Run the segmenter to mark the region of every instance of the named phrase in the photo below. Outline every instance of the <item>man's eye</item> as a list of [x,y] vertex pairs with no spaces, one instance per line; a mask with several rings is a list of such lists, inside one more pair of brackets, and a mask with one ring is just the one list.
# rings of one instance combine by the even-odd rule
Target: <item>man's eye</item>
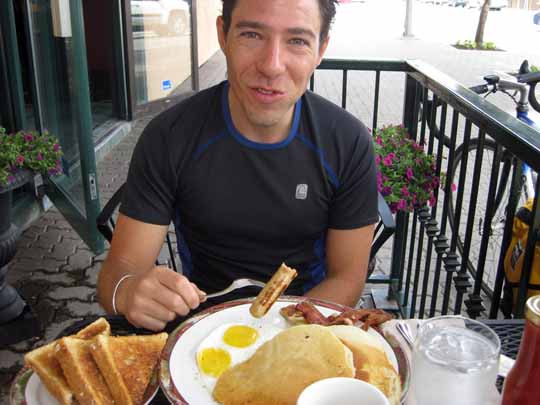
[[255,39],[259,38],[259,34],[255,32],[242,32],[240,35],[245,38],[251,39]]
[[305,40],[300,38],[293,38],[295,39],[291,39],[290,42],[292,45],[299,46],[306,46],[310,44]]

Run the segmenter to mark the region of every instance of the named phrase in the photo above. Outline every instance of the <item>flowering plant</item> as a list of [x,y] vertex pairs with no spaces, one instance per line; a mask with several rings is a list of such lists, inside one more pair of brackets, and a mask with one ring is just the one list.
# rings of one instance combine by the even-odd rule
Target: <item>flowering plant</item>
[[14,174],[21,169],[26,169],[43,174],[56,175],[61,173],[61,160],[62,152],[60,146],[56,137],[47,132],[39,133],[35,131],[26,132],[22,131],[12,134],[7,134],[4,128],[0,127],[0,186],[7,186],[15,180]]
[[432,207],[435,203],[435,197],[434,190],[439,186],[439,179],[436,175],[434,156],[425,153],[424,146],[417,143],[408,136],[406,129],[402,126],[387,126],[374,131],[374,141],[376,163],[378,167],[377,180],[378,189],[389,205],[392,212],[403,211],[411,212],[416,208],[423,206],[427,203]]

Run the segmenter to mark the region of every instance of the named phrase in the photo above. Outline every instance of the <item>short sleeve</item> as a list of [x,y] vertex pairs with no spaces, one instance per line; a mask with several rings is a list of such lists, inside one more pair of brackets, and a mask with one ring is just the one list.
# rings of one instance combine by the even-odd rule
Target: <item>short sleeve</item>
[[329,228],[338,229],[351,229],[358,228],[378,222],[378,202],[376,178],[376,168],[372,138],[365,125],[360,125],[351,147],[348,156],[339,175],[339,183],[331,207],[329,217]]
[[138,141],[133,153],[120,209],[121,213],[131,218],[147,223],[159,225],[167,225],[171,222],[176,191],[176,175],[172,169],[170,154],[170,150],[167,144],[168,134],[168,129],[160,127],[160,117],[158,116],[148,124]]

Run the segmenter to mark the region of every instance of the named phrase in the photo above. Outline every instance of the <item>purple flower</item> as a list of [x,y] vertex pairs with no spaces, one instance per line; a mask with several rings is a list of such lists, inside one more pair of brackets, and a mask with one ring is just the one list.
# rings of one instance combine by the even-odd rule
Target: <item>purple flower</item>
[[392,164],[392,159],[388,156],[386,156],[383,160],[383,164],[386,166],[391,166]]
[[57,174],[58,172],[59,171],[55,168],[51,168],[53,169],[49,169],[48,173],[53,176]]
[[397,204],[395,203],[391,203],[390,205],[390,209],[392,213],[396,213],[397,211]]
[[410,193],[407,187],[408,186],[403,186],[402,191],[401,189],[402,196],[406,197],[410,195]]
[[20,165],[22,165],[23,164],[25,159],[24,156],[20,155],[16,158],[16,162]]
[[12,175],[9,175],[7,178],[7,182],[10,183],[14,181],[15,179],[16,178]]
[[381,157],[380,155],[376,155],[375,160],[377,165],[379,165],[381,161]]
[[452,183],[451,186],[451,191],[454,192],[457,190],[457,187],[455,183]]
[[381,192],[383,196],[387,196],[387,195],[391,194],[392,190],[393,189],[389,186],[386,186],[382,188]]
[[391,152],[386,156],[393,160],[395,157],[396,156],[394,152]]
[[53,146],[54,151],[59,151],[60,149],[60,145],[57,143],[56,142]]
[[375,140],[378,145],[382,145],[382,138],[379,136],[377,136],[376,139],[377,140]]
[[407,180],[411,180],[411,179],[413,176],[413,171],[411,167],[408,167],[406,170],[406,174]]
[[43,158],[42,154],[38,152],[37,157],[36,155],[36,160],[41,161],[43,160]]
[[24,136],[24,140],[27,142],[32,142],[34,140],[34,136],[33,138],[32,134],[27,134]]
[[434,194],[432,193],[430,194],[429,203],[430,207],[433,207],[434,206],[436,201],[435,198]]
[[397,210],[405,210],[407,208],[407,204],[405,200],[404,199],[400,199],[397,205]]

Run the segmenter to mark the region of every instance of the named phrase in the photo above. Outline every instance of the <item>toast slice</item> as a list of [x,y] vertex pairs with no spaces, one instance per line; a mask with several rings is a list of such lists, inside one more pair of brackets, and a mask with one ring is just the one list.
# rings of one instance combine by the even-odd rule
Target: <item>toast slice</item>
[[115,337],[100,335],[93,340],[91,347],[91,353],[107,383],[116,404],[133,405],[141,405],[143,401],[143,396],[151,378],[167,339],[167,332],[154,335],[138,336],[125,336]]
[[64,375],[79,404],[106,405],[114,403],[111,393],[92,356],[90,346],[92,345],[91,341],[72,337],[64,337],[58,341],[55,348],[56,352],[56,357],[62,369]]
[[[24,356],[25,363],[39,376],[42,382],[52,396],[56,398],[61,405],[69,405],[74,403],[74,395],[64,376],[60,365],[55,356],[55,346],[57,341],[48,344],[33,350]],[[104,318],[100,318],[77,333],[76,336],[82,339],[89,339],[99,334],[110,334],[110,326]]]

